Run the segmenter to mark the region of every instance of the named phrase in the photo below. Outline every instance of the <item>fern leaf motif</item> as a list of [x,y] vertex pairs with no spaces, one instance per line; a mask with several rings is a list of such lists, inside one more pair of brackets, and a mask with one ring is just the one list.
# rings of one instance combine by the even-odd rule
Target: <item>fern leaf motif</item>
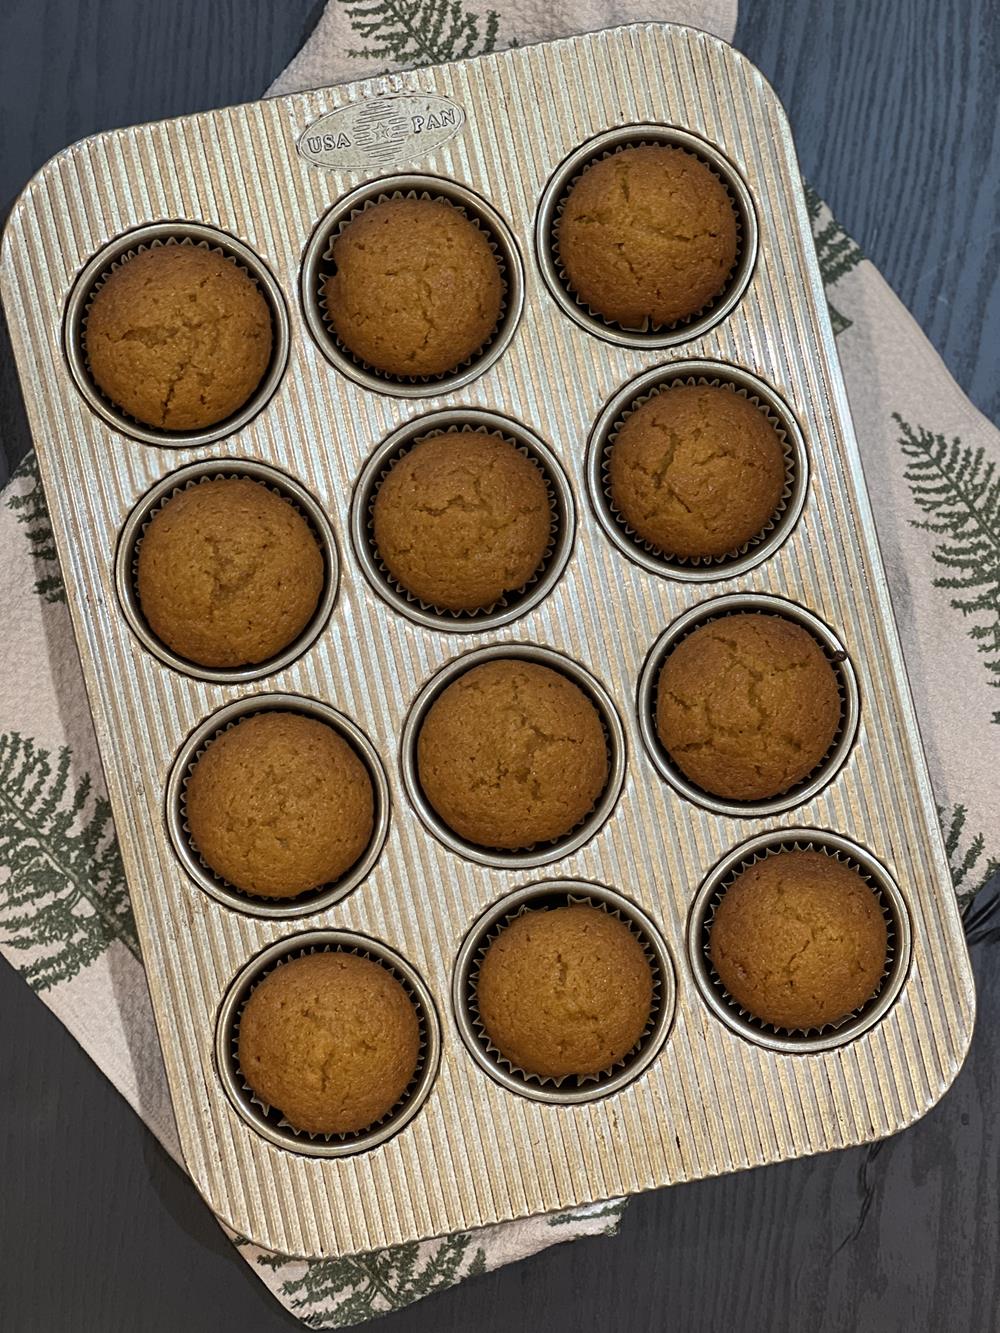
[[[934,586],[954,592],[949,604],[972,621],[967,632],[984,658],[991,686],[1000,688],[1000,480],[995,462],[986,460],[984,449],[965,447],[957,436],[951,442],[920,427],[915,430],[897,414],[892,414],[901,432],[899,443],[908,462],[904,473],[916,505],[927,517],[911,521],[913,526],[938,538],[931,557],[948,572],[934,579]],[[993,712],[993,721],[1000,724],[1000,710]]]
[[985,839],[982,831],[967,839],[965,828],[968,808],[960,804],[956,804],[947,812],[939,806],[938,814],[945,837],[945,846],[957,899],[960,910],[964,912],[971,901],[1000,868],[1000,860],[988,855],[984,861]]
[[0,936],[6,948],[25,956],[18,970],[37,992],[69,980],[101,955],[116,938],[139,957],[139,946],[107,799],[93,796],[91,776],[85,774],[73,788],[70,781],[71,752],[65,746],[53,755],[17,733],[0,734]]
[[[39,576],[33,590],[46,601],[52,603],[65,603],[66,592],[58,559],[46,502],[40,478],[35,454],[30,452],[11,476],[7,505],[15,514],[18,522],[26,527],[26,535]],[[26,490],[17,488],[16,483],[29,480],[31,486]]]
[[[308,1327],[345,1327],[405,1306],[435,1291],[452,1286],[462,1278],[485,1271],[485,1253],[466,1232],[427,1242],[412,1242],[383,1250],[308,1263],[302,1275],[283,1282],[281,1292]],[[283,1255],[260,1255],[257,1263],[277,1270],[289,1262]]]
[[499,27],[499,13],[490,9],[484,17],[466,8],[461,0],[339,0],[355,33],[364,45],[346,52],[351,58],[361,58],[403,66],[415,66],[440,63],[486,54],[495,49]]
[[[804,185],[806,202],[823,283],[827,290],[835,285],[837,281],[861,262],[864,257],[862,250],[831,215],[826,222],[822,222],[823,200],[810,186]],[[852,325],[852,321],[842,314],[830,301],[828,297],[829,312],[834,335],[838,336]]]

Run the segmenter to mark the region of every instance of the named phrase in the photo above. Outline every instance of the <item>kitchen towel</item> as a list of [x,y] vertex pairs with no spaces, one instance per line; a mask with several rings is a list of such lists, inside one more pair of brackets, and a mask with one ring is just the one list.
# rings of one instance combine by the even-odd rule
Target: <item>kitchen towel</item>
[[[996,869],[1000,847],[1000,791],[996,782],[1000,743],[1000,662],[1000,435],[965,399],[911,317],[817,198],[809,196],[813,228],[910,677],[958,894],[965,903]],[[176,1159],[179,1153],[145,982],[37,468],[29,455],[0,499],[0,564],[7,630],[0,648],[0,950],[101,1067]],[[462,58],[501,48],[642,19],[688,22],[731,39],[736,21],[736,0],[667,0],[648,4],[523,0],[497,11],[468,0],[329,0],[309,41],[269,91],[275,94],[372,75],[385,70]],[[243,1258],[283,1304],[310,1326],[343,1328],[562,1241],[615,1232],[625,1204],[616,1201],[336,1260],[307,1262],[265,1252],[234,1235]]]

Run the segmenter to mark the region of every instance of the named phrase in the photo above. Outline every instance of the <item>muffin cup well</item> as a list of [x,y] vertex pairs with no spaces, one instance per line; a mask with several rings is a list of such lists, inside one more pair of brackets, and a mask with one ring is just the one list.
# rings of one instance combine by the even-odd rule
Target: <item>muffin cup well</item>
[[[383,395],[417,398],[453,391],[484,373],[503,353],[518,326],[524,298],[523,268],[514,237],[501,216],[486,201],[465,186],[437,177],[421,175],[396,175],[362,185],[338,201],[317,226],[304,253],[301,272],[301,298],[306,322],[320,350],[337,370],[363,387]],[[435,376],[399,376],[377,369],[353,353],[336,334],[326,310],[323,287],[332,270],[333,244],[344,228],[366,209],[386,200],[416,198],[449,203],[460,211],[487,238],[500,269],[504,290],[500,312],[495,328],[484,344],[454,368]]]
[[[168,832],[175,851],[186,872],[202,890],[228,907],[252,916],[284,919],[313,914],[339,902],[365,880],[379,858],[387,834],[390,814],[389,786],[382,762],[368,738],[352,721],[328,705],[317,700],[284,692],[246,696],[213,713],[190,735],[176,757],[167,782],[165,808]],[[293,898],[270,898],[252,895],[225,881],[202,859],[192,839],[186,816],[186,788],[196,762],[223,732],[254,714],[277,711],[293,712],[329,725],[350,745],[365,766],[372,784],[374,811],[372,835],[362,856],[339,880],[302,893]]]
[[[586,476],[592,507],[606,535],[627,557],[652,573],[688,582],[711,581],[742,574],[770,557],[785,541],[801,515],[808,487],[808,460],[803,435],[790,409],[768,385],[740,367],[700,359],[672,363],[648,370],[621,388],[608,402],[597,419],[588,442]],[[746,543],[719,557],[689,557],[672,555],[641,539],[614,504],[609,474],[610,457],[618,434],[632,412],[659,394],[684,385],[729,386],[762,412],[783,442],[785,481],[779,506],[763,529]]]
[[[290,337],[288,314],[279,284],[259,257],[245,243],[213,227],[186,221],[169,221],[144,226],[128,232],[107,244],[91,259],[78,276],[69,295],[63,323],[63,348],[73,378],[88,406],[118,432],[148,444],[175,448],[201,446],[237,432],[262,410],[275,391],[287,364]],[[113,271],[141,251],[172,244],[193,245],[221,253],[251,277],[263,295],[270,310],[272,327],[272,350],[269,365],[256,389],[238,411],[212,426],[197,431],[172,431],[143,424],[114,404],[97,385],[91,375],[84,348],[83,337],[92,300]]]
[[[755,208],[749,191],[738,170],[716,147],[690,132],[660,124],[635,124],[611,129],[585,142],[559,165],[543,191],[536,216],[535,245],[539,266],[550,292],[565,313],[588,332],[619,345],[647,349],[673,346],[698,337],[731,313],[741,299],[751,279],[757,255],[758,232]],[[570,190],[587,167],[626,148],[657,145],[679,147],[695,155],[725,185],[737,218],[737,258],[722,291],[696,313],[667,325],[630,329],[599,314],[574,294],[561,264],[557,242],[559,223]]]
[[[908,973],[911,953],[911,927],[906,903],[894,879],[876,858],[859,845],[837,834],[811,829],[786,829],[757,836],[730,853],[713,869],[696,896],[688,921],[688,953],[697,986],[710,1010],[742,1038],[775,1051],[799,1054],[817,1053],[843,1045],[870,1029],[885,1016],[900,994]],[[789,850],[810,850],[828,854],[860,874],[876,894],[886,921],[888,937],[885,967],[877,990],[863,1005],[837,1022],[810,1031],[780,1029],[748,1013],[727,991],[709,959],[710,924],[726,891],[740,873],[765,857]]]
[[[493,905],[475,923],[462,943],[453,972],[452,1002],[459,1031],[470,1054],[485,1072],[509,1091],[550,1104],[570,1105],[595,1100],[619,1091],[652,1063],[665,1043],[673,1021],[676,993],[674,972],[668,949],[657,927],[644,912],[617,892],[598,884],[561,879],[518,889]],[[478,1013],[476,982],[487,949],[509,923],[527,910],[578,904],[585,904],[607,911],[625,923],[642,945],[653,974],[653,1002],[645,1030],[636,1045],[616,1064],[595,1075],[552,1078],[528,1073],[507,1060],[489,1040]]]
[[[575,517],[571,486],[556,456],[533,432],[508,418],[485,410],[458,408],[433,413],[399,427],[379,446],[364,468],[356,485],[351,510],[351,530],[356,556],[372,588],[398,612],[424,627],[455,632],[480,631],[506,624],[533,609],[556,586],[569,558],[574,537]],[[422,440],[439,433],[460,433],[466,431],[485,431],[498,434],[538,465],[546,482],[552,514],[551,539],[541,563],[532,578],[519,589],[507,593],[491,606],[475,611],[452,611],[425,603],[410,593],[394,578],[381,559],[374,537],[373,508],[377,492],[394,464]]]
[[[348,931],[320,930],[276,942],[248,962],[237,975],[225,993],[216,1020],[215,1059],[218,1076],[234,1109],[252,1128],[279,1148],[314,1157],[340,1157],[369,1150],[396,1134],[417,1114],[430,1092],[438,1067],[441,1046],[440,1025],[431,995],[415,968],[381,942]],[[353,1133],[325,1135],[299,1130],[290,1125],[278,1110],[263,1103],[246,1082],[238,1063],[239,1024],[243,1010],[255,987],[284,962],[318,952],[348,952],[376,962],[398,980],[413,1003],[420,1026],[420,1052],[414,1076],[396,1105],[367,1129]]]
[[[464,858],[497,869],[520,869],[540,866],[568,856],[596,835],[611,816],[625,781],[626,747],[624,728],[608,692],[586,669],[557,651],[532,644],[504,643],[471,651],[445,665],[424,685],[411,706],[405,722],[400,745],[401,770],[407,794],[421,821],[440,842]],[[467,671],[488,661],[515,659],[533,662],[559,672],[584,692],[598,710],[608,749],[609,771],[606,785],[589,813],[572,829],[558,839],[512,851],[482,846],[463,839],[438,815],[420,786],[417,748],[420,731],[428,712],[441,693]]]
[[[724,596],[692,607],[673,622],[655,642],[640,672],[637,693],[637,711],[639,727],[647,753],[659,773],[681,796],[719,815],[753,818],[777,814],[807,802],[834,778],[850,752],[858,727],[860,708],[857,678],[844,645],[823,621],[802,607],[778,597],[763,594],[745,593]],[[780,616],[806,629],[820,646],[836,675],[841,704],[840,725],[826,754],[812,772],[780,796],[757,801],[741,801],[715,797],[688,779],[670,756],[659,738],[656,723],[657,691],[660,671],[669,653],[694,630],[725,616],[748,613]]]
[[[119,538],[115,559],[115,586],[124,615],[139,642],[169,668],[197,679],[220,683],[244,682],[278,672],[307,651],[325,627],[338,595],[339,563],[334,533],[324,510],[301,484],[272,467],[252,460],[222,459],[194,463],[163,478],[139,500],[126,521]],[[150,522],[174,496],[205,481],[225,478],[245,478],[263,484],[287,501],[308,524],[319,547],[324,561],[324,581],[320,598],[312,617],[300,634],[279,653],[262,662],[233,668],[206,667],[176,654],[154,632],[144,615],[138,593],[137,574],[139,549]]]

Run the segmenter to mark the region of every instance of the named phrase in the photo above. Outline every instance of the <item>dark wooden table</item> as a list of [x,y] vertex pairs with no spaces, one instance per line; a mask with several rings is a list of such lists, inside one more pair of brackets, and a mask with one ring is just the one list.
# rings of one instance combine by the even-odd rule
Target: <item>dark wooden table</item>
[[[631,1203],[619,1239],[579,1242],[444,1293],[382,1322],[385,1333],[521,1330],[821,1331],[978,1333],[1000,1325],[1000,885],[985,889],[969,932],[979,991],[979,1021],[970,1059],[951,1092],[920,1124],[884,1144],[650,1194]],[[789,110],[805,173],[913,311],[974,403],[1000,421],[1000,270],[999,0],[743,0],[736,42],[769,76]],[[296,1328],[236,1255],[181,1171],[170,1162],[128,1107],[10,968],[0,962],[0,1326],[11,1333]],[[0,215],[32,172],[65,143],[96,130],[255,98],[295,51],[323,6],[312,0],[0,0]],[[29,445],[4,332],[0,331],[0,482]]]

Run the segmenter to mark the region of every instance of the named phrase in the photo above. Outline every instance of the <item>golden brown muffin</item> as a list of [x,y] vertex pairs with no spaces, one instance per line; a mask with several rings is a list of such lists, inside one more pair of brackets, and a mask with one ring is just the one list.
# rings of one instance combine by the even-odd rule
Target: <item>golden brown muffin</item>
[[288,898],[340,879],[362,855],[372,836],[374,813],[372,785],[367,768],[352,748],[330,725],[285,710],[256,714],[239,722],[212,742],[195,764],[186,789],[186,817],[192,840],[202,859],[224,880],[247,893],[268,898]]
[[558,227],[557,251],[571,289],[595,313],[629,328],[667,325],[694,315],[724,289],[737,257],[737,217],[728,193],[720,179],[695,155],[678,147],[650,145],[624,149],[589,166],[569,191]]
[[257,481],[235,477],[205,481],[177,493],[154,515],[140,543],[138,557],[138,594],[143,614],[157,636],[178,655],[204,666],[222,668],[263,662],[281,652],[304,630],[315,611],[324,585],[324,560],[309,525],[287,500]]
[[744,396],[724,386],[680,385],[663,389],[627,416],[611,450],[609,468],[613,503],[641,539],[670,555],[706,558],[734,552],[761,532],[779,505],[786,478],[782,440],[763,412]]
[[419,780],[425,794],[440,818],[462,837],[477,845],[514,850],[559,838],[575,828],[590,811],[607,784],[609,768],[607,746],[599,712],[583,690],[559,672],[532,662],[512,658],[492,660],[470,669],[442,691],[429,710],[420,731],[417,746]]
[[421,441],[396,462],[378,490],[374,505],[374,535],[380,556],[395,579],[414,596],[431,605],[453,611],[491,608],[505,593],[521,588],[538,570],[549,544],[552,512],[544,476],[536,463],[498,433],[466,431],[458,433],[438,434]]
[[324,952],[292,958],[275,969],[254,989],[239,1021],[238,1064],[247,1083],[262,1102],[280,1111],[293,1128],[316,1134],[349,1134],[367,1129],[394,1108],[413,1077],[419,1057],[420,1029],[416,1011],[404,988],[388,970],[372,960],[344,952]]
[[492,333],[500,316],[504,287],[498,264],[484,233],[453,205],[439,200],[401,198],[387,200],[367,208],[345,227],[333,244],[334,273],[325,282],[323,292],[328,316],[338,337],[352,353],[370,365],[389,374],[408,377],[435,376],[454,369],[480,349]]
[[142,250],[115,269],[93,297],[83,333],[84,349],[93,379],[107,398],[140,422],[175,432],[205,429],[232,415],[250,398],[268,367],[272,349],[272,323],[268,302],[247,272],[219,252],[192,245],[171,244]]
[[804,628],[778,615],[743,614],[724,617],[695,629],[667,656],[658,680],[656,723],[659,737],[670,756],[688,778],[709,793],[728,799],[753,801],[780,795],[811,773],[828,752],[840,724],[841,708],[836,674],[816,640]]
[[601,909],[582,904],[548,910],[530,910],[513,919],[489,946],[477,982],[477,1009],[489,1039],[506,1060],[527,1073],[553,1078],[599,1074],[615,1065],[636,1045],[649,1020],[653,996],[652,970],[640,942],[622,920]]
[[791,850],[771,855],[745,869],[724,893],[710,928],[710,959],[726,989],[739,1005],[757,1018],[779,1028],[808,1030],[839,1021],[873,997],[886,964],[887,926],[876,895],[857,872],[823,852]]

